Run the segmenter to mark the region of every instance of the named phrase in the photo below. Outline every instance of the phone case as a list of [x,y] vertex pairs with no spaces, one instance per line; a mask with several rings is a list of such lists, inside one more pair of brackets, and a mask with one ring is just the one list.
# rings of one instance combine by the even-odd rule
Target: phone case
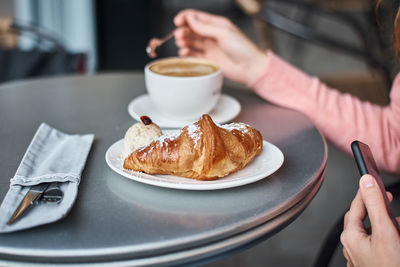
[[386,209],[393,223],[397,229],[400,234],[400,228],[394,215],[388,198],[386,194],[386,190],[382,180],[379,173],[378,169],[371,151],[368,145],[363,143],[359,141],[352,141],[351,147],[357,166],[361,175],[369,174],[374,177],[379,187],[385,202]]

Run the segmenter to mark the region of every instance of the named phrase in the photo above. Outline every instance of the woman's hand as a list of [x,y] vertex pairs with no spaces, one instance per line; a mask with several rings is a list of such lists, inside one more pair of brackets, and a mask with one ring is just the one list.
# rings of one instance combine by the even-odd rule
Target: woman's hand
[[199,11],[189,9],[180,12],[174,19],[174,23],[178,28],[175,33],[176,45],[179,47],[179,56],[190,56],[206,58],[214,61],[222,67],[225,76],[234,81],[245,84],[250,84],[264,72],[267,63],[266,54],[262,51],[237,28],[231,21],[224,17],[214,15]]
[[[341,235],[341,241],[343,245],[343,253],[347,261],[347,266],[372,266],[378,266],[382,267],[391,266],[400,266],[400,236],[387,213],[382,195],[374,178],[369,175],[364,175],[360,180],[360,188],[356,196],[351,205],[350,210],[346,213],[344,221],[344,229]],[[371,223],[371,234],[368,234],[363,222],[367,214],[367,212]],[[387,194],[390,201],[394,198],[389,192]],[[397,219],[400,224],[400,218],[397,218]]]

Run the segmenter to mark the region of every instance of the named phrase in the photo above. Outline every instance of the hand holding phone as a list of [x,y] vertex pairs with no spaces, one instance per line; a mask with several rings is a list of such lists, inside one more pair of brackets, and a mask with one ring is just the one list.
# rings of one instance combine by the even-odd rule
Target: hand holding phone
[[394,215],[388,198],[386,194],[386,190],[383,183],[371,151],[369,146],[359,141],[352,141],[351,148],[361,176],[368,174],[372,175],[375,179],[383,196],[387,212],[392,221],[399,233],[400,233],[400,228]]

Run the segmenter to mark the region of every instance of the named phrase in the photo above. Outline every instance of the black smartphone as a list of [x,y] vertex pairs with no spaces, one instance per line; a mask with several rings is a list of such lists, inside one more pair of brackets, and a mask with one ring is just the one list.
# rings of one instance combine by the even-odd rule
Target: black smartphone
[[351,147],[358,168],[361,176],[367,174],[372,175],[375,179],[379,187],[384,199],[387,212],[398,231],[400,234],[400,228],[394,215],[388,198],[386,194],[386,190],[383,183],[371,151],[368,145],[356,140],[352,142]]

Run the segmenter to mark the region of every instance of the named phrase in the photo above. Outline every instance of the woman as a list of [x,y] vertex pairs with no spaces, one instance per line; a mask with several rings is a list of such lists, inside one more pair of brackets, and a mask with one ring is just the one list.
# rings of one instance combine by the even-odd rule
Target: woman
[[[389,106],[383,107],[362,101],[347,94],[343,94],[331,89],[316,78],[309,76],[292,66],[271,51],[263,52],[241,32],[234,24],[224,17],[218,16],[195,10],[183,10],[174,19],[174,23],[178,28],[175,33],[175,38],[179,51],[179,56],[191,56],[207,58],[219,63],[223,69],[225,77],[246,85],[262,97],[271,102],[300,111],[307,115],[330,141],[342,149],[350,153],[350,143],[356,139],[368,144],[375,156],[378,167],[389,172],[400,173],[400,74],[394,79],[390,96],[391,101]],[[396,231],[386,225],[380,224],[381,220],[386,220],[388,216],[385,211],[382,200],[377,193],[375,184],[371,176],[367,176],[360,180],[365,186],[361,187],[346,218],[346,224],[342,237],[342,242],[344,246],[344,254],[350,266],[385,266],[378,260],[386,260],[396,266],[400,266],[400,236]],[[371,217],[376,212],[382,215],[372,225],[372,235],[367,235],[362,223],[366,215],[366,209]],[[395,25],[395,47],[400,53],[400,28],[398,14]],[[391,238],[387,239],[381,238],[380,231],[385,233]],[[376,197],[368,200],[368,194]],[[384,250],[385,246],[392,249]]]
[[362,102],[356,98],[331,89],[314,77],[309,76],[284,61],[271,51],[263,52],[253,43],[234,25],[226,18],[192,10],[184,10],[175,17],[174,22],[178,28],[175,33],[175,39],[181,56],[194,56],[207,58],[218,62],[222,67],[225,77],[248,86],[262,97],[273,103],[298,110],[306,114],[330,141],[350,154],[350,143],[356,139],[368,144],[374,154],[379,168],[394,173],[400,173],[400,76],[396,77],[391,92],[391,104],[385,108],[366,102]]

